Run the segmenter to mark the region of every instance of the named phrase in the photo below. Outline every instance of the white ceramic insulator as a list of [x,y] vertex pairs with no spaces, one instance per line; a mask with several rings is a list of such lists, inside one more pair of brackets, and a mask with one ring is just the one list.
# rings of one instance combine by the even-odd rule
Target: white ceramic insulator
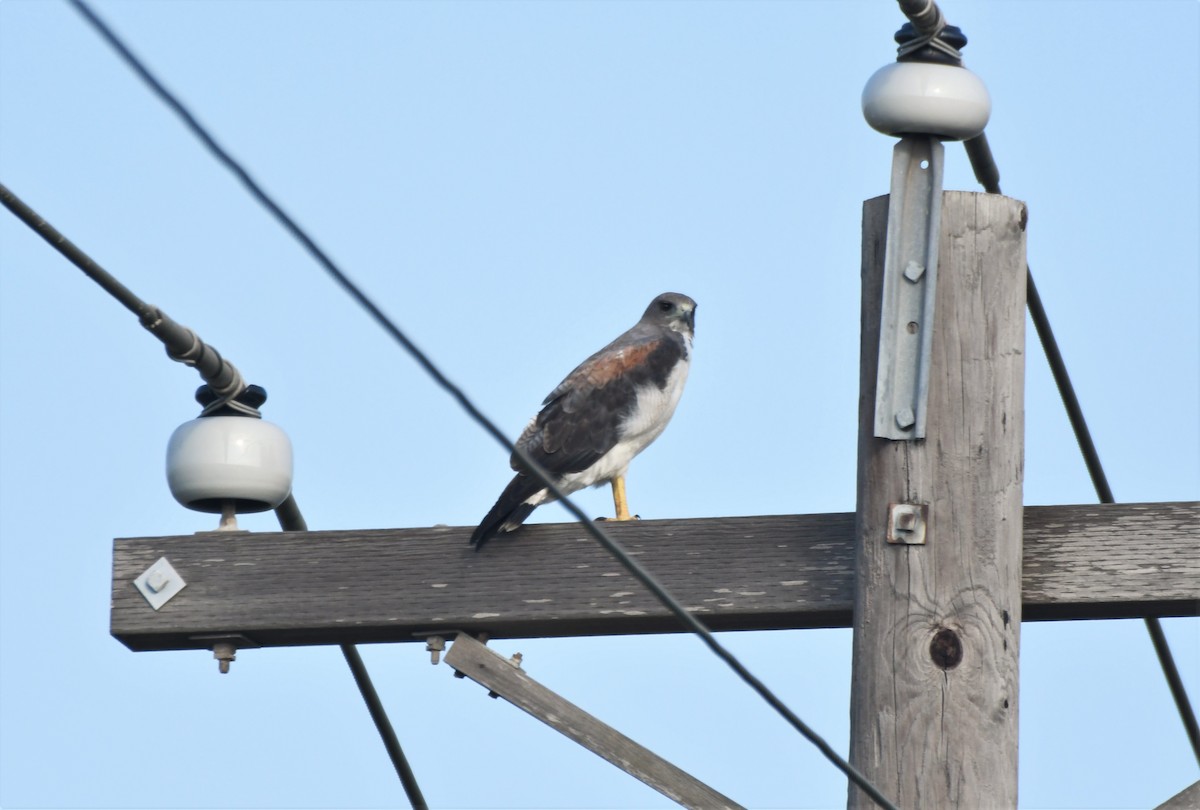
[[172,494],[179,503],[197,511],[221,513],[223,503],[234,501],[238,513],[265,511],[276,507],[286,499],[292,489],[293,459],[290,440],[280,427],[260,419],[237,416],[211,416],[196,419],[180,426],[170,438],[167,453],[167,477]]
[[875,129],[888,135],[924,134],[951,140],[961,140],[971,138],[982,133],[990,117],[991,105],[990,97],[981,79],[965,68],[941,64],[917,62],[894,62],[877,71],[867,82],[862,95],[862,109],[867,122]]

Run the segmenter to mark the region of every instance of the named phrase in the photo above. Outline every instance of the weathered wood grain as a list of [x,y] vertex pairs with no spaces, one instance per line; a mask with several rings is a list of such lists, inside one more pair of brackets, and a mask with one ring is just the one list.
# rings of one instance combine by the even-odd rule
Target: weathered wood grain
[[737,803],[575,705],[530,677],[517,663],[502,657],[468,635],[460,634],[454,640],[445,658],[445,663],[460,673],[481,685],[684,807],[711,810],[742,807]]
[[[864,207],[863,290],[859,436],[856,583],[851,701],[851,763],[899,807],[1017,807],[1018,630],[1021,622],[1025,246],[1023,203],[996,195],[946,191],[943,196],[926,433],[923,440],[896,441],[874,437],[875,396],[889,199],[869,200]],[[924,545],[897,544],[886,541],[890,504],[925,505],[928,517]],[[851,784],[849,807],[874,808],[872,800]]]
[[1027,620],[1200,615],[1200,503],[1088,504],[1066,507],[1026,507],[1023,573],[1023,599]]
[[[114,565],[113,633],[135,650],[189,645],[187,635],[234,628],[263,645],[412,640],[412,632],[450,626],[505,637],[664,632],[679,630],[676,622],[625,570],[575,524],[531,525],[476,552],[467,545],[469,527],[229,536],[210,534],[188,537],[116,541]],[[771,627],[788,621],[788,614],[806,614],[814,625],[846,623],[849,609],[845,572],[850,569],[849,522],[846,514],[718,520],[663,520],[609,525],[608,530],[659,577],[690,608],[712,619],[723,629]],[[155,615],[131,584],[134,577],[164,554],[190,584]],[[773,554],[757,553],[766,545]]]
[[[476,554],[466,545],[472,527],[185,536],[123,539],[114,541],[111,631],[134,651],[206,647],[192,635],[240,632],[263,646],[413,641],[413,632],[450,627],[487,632],[496,638],[680,631],[678,623],[574,524],[529,525]],[[686,604],[717,630],[849,627],[853,605],[853,514],[835,514],[641,521],[608,528]],[[1030,507],[1025,510],[1025,620],[1146,616],[1196,615],[1200,609],[1200,503],[1167,503]],[[166,556],[190,584],[158,612],[151,609],[131,581],[160,556]]]

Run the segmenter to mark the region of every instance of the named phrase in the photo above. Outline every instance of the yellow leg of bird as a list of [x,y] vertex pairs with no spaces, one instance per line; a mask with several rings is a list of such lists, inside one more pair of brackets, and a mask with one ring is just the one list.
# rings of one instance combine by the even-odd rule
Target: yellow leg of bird
[[615,520],[624,521],[632,519],[628,508],[625,485],[625,481],[623,476],[618,476],[612,479],[611,483],[616,514]]

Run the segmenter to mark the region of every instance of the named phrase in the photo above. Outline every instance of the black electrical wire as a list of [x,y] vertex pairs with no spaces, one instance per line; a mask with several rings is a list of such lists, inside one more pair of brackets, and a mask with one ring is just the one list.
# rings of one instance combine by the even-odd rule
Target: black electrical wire
[[946,22],[939,7],[933,0],[897,0],[902,12],[906,15],[920,34],[936,35],[945,27]]
[[247,387],[238,370],[220,355],[216,349],[202,341],[193,331],[173,320],[158,308],[147,303],[126,287],[33,210],[4,185],[0,183],[0,203],[131,312],[138,316],[140,323],[164,344],[170,357],[195,368],[222,401],[229,401]]
[[356,646],[349,644],[341,644],[341,650],[354,678],[402,784],[413,810],[428,810],[429,806],[425,800],[380,699],[376,691]]
[[154,309],[97,263],[39,215],[6,186],[0,185],[0,200],[7,209],[120,303],[142,321],[153,320],[157,314]]
[[516,447],[498,427],[482,413],[357,285],[346,276],[315,242],[257,183],[240,163],[224,150],[181,102],[173,96],[83,0],[68,0],[164,103],[177,113],[192,132],[222,164],[235,174],[243,185],[343,288],[480,426],[509,452],[517,455],[526,470],[545,485],[549,491],[578,521],[583,529],[595,539],[692,632],[696,635],[747,684],[856,785],[885,810],[896,810],[895,806],[861,773],[836,753],[828,743],[809,727],[717,640],[705,625],[669,594],[660,583],[563,493],[540,466],[522,450]]
[[[210,346],[199,340],[192,331],[170,320],[156,308],[149,305],[115,278],[35,212],[4,185],[0,183],[0,202],[22,221],[101,286],[128,309],[138,315],[144,324],[151,318],[169,323],[170,329],[155,332],[161,339],[164,333],[185,334],[200,347],[200,356],[215,360],[205,366],[214,366],[216,379],[225,379],[221,372],[229,368],[241,386],[235,394],[245,387],[238,372]],[[426,804],[384,709],[356,648],[351,645],[342,645],[342,650],[373,720],[415,810],[428,810]],[[307,531],[306,524],[293,496],[289,496],[275,511],[282,527],[289,531]],[[202,368],[201,375],[212,385]]]
[[[1115,499],[1085,417],[1031,271],[1027,265],[1027,307],[1050,368],[1095,491],[1102,504],[1113,504]],[[1195,756],[1200,764],[1200,726],[1158,617],[1143,617],[1153,646]],[[999,171],[984,133],[963,142],[975,176],[988,193],[1001,194]]]
[[[342,643],[341,650],[353,676],[408,798],[414,810],[428,810],[428,806],[382,703],[356,646]],[[289,494],[286,500],[274,509],[283,530],[301,532],[308,531],[307,524],[300,511],[293,495]]]

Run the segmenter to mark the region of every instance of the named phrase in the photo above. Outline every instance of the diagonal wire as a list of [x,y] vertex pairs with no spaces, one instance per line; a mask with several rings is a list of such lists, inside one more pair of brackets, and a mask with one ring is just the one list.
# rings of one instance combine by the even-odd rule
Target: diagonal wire
[[[1059,392],[1098,499],[1105,504],[1115,503],[1115,499],[1047,314],[1035,284],[1032,272],[1027,265],[1027,306]],[[1194,753],[1200,764],[1200,726],[1158,617],[1148,616],[1144,620],[1154,648]],[[976,178],[988,193],[1001,194],[999,171],[984,133],[964,142]]]
[[175,321],[160,309],[148,303],[135,294],[34,211],[0,182],[0,202],[13,214],[138,318],[141,325],[163,343],[170,358],[194,367],[211,389],[224,401],[229,402],[246,387],[240,372],[213,347],[203,341],[190,329]]
[[[356,646],[352,644],[341,644],[340,648],[348,665],[409,800],[414,810],[428,810],[428,806],[382,703]],[[287,498],[274,510],[281,527],[286,531],[304,532],[309,529],[293,495],[289,494]]]
[[[240,373],[211,346],[200,339],[194,332],[174,321],[136,295],[27,205],[2,183],[0,183],[0,203],[25,224],[139,318],[144,326],[167,344],[169,357],[178,360],[182,359],[170,351],[173,338],[199,346],[199,356],[207,362],[192,363],[212,389],[216,389],[215,381],[223,380],[238,388],[230,394],[235,397],[245,386]],[[342,645],[342,651],[414,810],[427,810],[427,805],[357,649],[352,645]],[[282,527],[289,531],[306,531],[306,525],[293,496],[289,496],[275,511]]]
[[500,429],[483,414],[355,283],[348,278],[304,230],[262,189],[241,164],[222,148],[191,113],[149,70],[83,0],[67,0],[121,56],[163,102],[178,114],[196,137],[201,140],[218,161],[235,174],[250,194],[271,213],[278,222],[301,243],[310,254],[359,305],[489,434],[508,451],[516,455],[528,471],[545,484],[550,493],[578,520],[582,528],[595,539],[716,655],[797,731],[814,745],[824,756],[885,810],[898,810],[865,776],[834,751],[828,743],[806,724],[719,642],[707,627],[672,596],[652,574],[633,558],[563,493],[540,466],[524,451],[514,445]]

